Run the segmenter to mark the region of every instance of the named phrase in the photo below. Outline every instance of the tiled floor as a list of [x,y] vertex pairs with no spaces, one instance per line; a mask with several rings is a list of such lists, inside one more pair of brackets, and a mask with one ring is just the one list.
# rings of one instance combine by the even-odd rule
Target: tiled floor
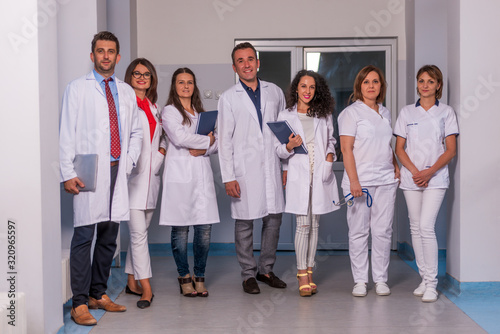
[[[210,294],[208,298],[186,298],[179,294],[175,264],[171,256],[152,256],[154,277],[152,281],[155,297],[151,307],[142,311],[135,306],[139,297],[122,293],[117,297],[117,302],[126,305],[128,309],[126,313],[109,313],[90,311],[95,315],[102,316],[95,327],[90,328],[74,325],[70,319],[65,319],[66,326],[61,329],[60,333],[123,333],[274,333],[452,333],[487,333],[481,327],[445,296],[441,294],[437,303],[425,304],[411,294],[420,281],[419,276],[411,267],[396,255],[392,255],[389,275],[392,294],[386,297],[377,296],[370,283],[368,297],[362,298],[351,296],[352,280],[347,252],[319,252],[317,259],[318,264],[315,274],[315,281],[318,285],[318,294],[305,299],[298,295],[296,278],[295,257],[293,252],[279,252],[274,272],[288,283],[288,289],[274,289],[260,283],[261,295],[248,295],[242,291],[238,264],[235,257],[218,255],[214,252],[209,258],[206,277]],[[123,289],[125,283],[125,277],[121,269],[115,269],[111,281]],[[111,290],[110,295],[117,292]]]

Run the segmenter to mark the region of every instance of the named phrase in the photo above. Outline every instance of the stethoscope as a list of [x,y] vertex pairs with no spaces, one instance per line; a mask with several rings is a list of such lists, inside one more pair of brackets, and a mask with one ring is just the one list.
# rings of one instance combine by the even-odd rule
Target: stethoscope
[[[341,206],[345,204],[349,207],[353,206],[354,202],[353,200],[354,198],[355,197],[350,194],[352,193],[349,193],[342,199],[337,203],[334,202],[336,201],[333,201],[334,205],[339,206]],[[373,203],[373,201],[372,197],[369,192],[367,188],[362,188],[362,192],[366,194],[367,196],[366,201],[367,207],[371,207]]]

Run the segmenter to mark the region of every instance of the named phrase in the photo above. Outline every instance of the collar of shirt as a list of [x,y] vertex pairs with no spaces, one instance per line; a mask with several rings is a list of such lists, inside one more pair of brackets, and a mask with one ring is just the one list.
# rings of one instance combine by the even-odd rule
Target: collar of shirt
[[257,77],[257,80],[258,84],[256,90],[254,91],[242,81],[240,80],[242,79],[239,80],[245,90],[245,91],[255,93],[258,91],[260,91],[260,81]]
[[[419,107],[421,105],[420,102],[420,98],[419,98],[415,105],[415,107]],[[436,99],[435,104],[437,106],[439,106],[439,100]]]

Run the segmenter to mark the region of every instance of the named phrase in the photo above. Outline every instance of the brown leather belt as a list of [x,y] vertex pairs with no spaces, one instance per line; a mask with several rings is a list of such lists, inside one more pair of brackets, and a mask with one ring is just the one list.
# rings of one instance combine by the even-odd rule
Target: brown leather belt
[[112,161],[111,163],[110,161],[110,166],[117,166],[119,163],[119,161]]

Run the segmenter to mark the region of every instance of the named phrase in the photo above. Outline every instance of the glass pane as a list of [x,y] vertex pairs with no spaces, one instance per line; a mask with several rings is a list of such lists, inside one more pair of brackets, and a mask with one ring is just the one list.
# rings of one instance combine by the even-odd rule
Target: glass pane
[[349,105],[349,98],[353,91],[353,86],[356,75],[362,68],[368,65],[373,65],[381,69],[383,73],[386,73],[386,56],[385,51],[363,51],[361,52],[306,52],[306,63],[307,69],[315,71],[322,75],[326,80],[336,103],[335,109],[333,115],[333,120],[337,142],[336,147],[338,161],[343,161],[339,142],[337,118],[340,112]]
[[280,51],[258,51],[258,57],[260,60],[260,66],[258,76],[262,80],[271,82],[279,86],[285,93],[291,81],[291,52],[287,51],[284,52]]

